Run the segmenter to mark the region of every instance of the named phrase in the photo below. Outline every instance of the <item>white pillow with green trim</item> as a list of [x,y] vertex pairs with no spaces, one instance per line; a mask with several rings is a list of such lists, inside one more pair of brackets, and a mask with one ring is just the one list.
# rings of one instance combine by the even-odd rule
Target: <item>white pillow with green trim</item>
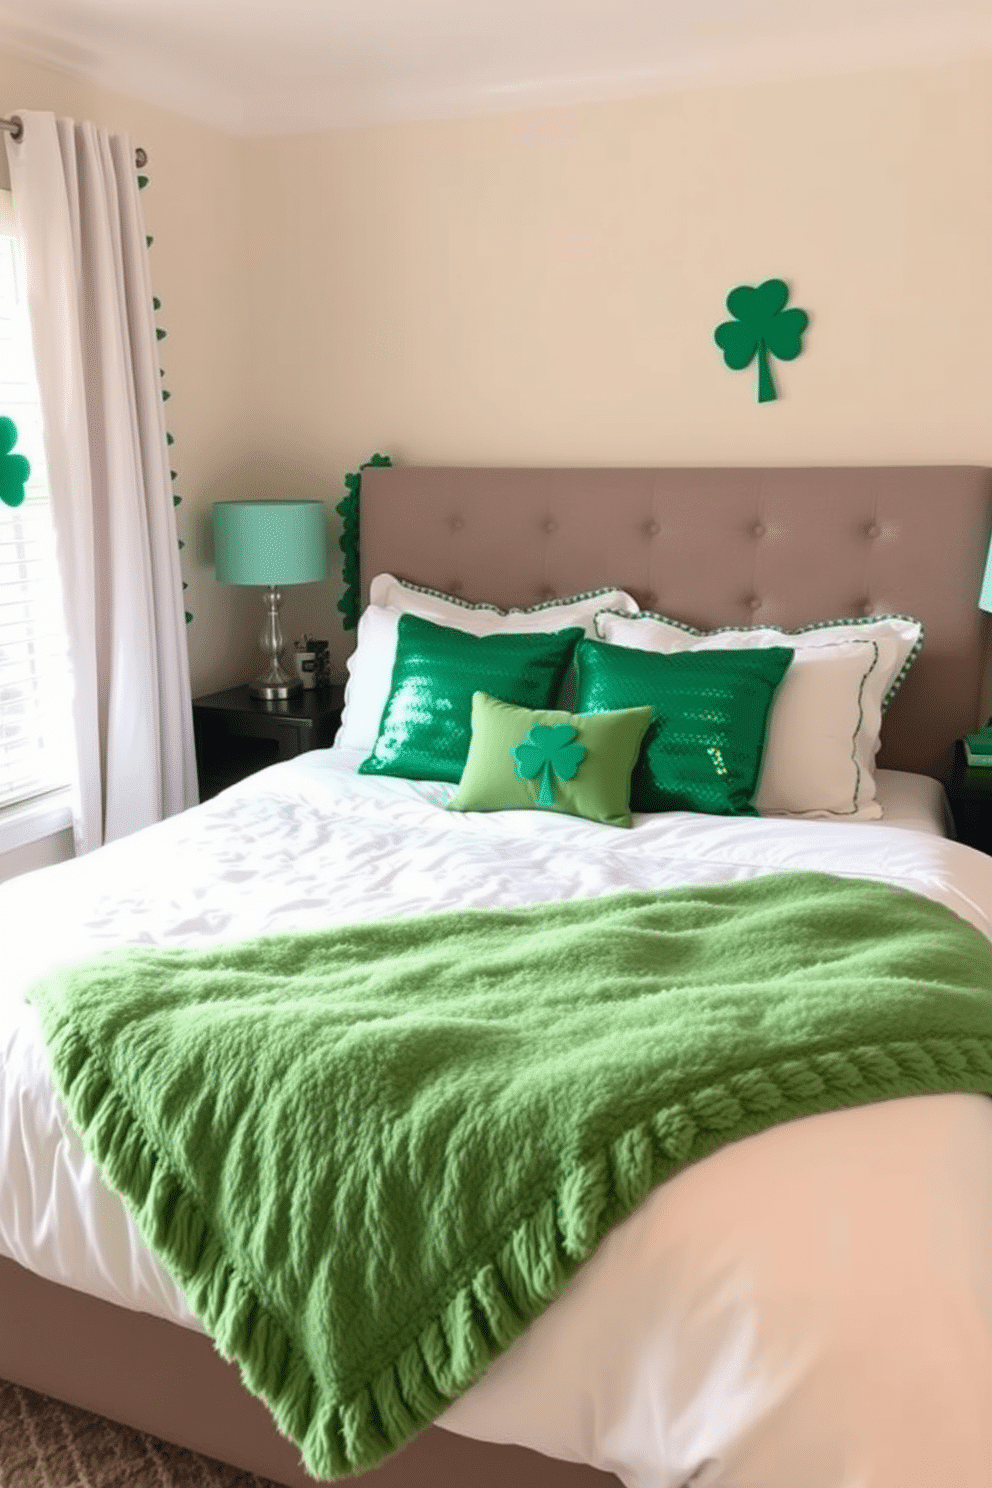
[[384,573],[371,580],[369,604],[358,623],[356,649],[347,662],[348,676],[341,724],[335,739],[335,747],[352,747],[370,752],[375,746],[385,705],[390,694],[400,614],[413,614],[429,621],[480,636],[498,633],[546,633],[580,626],[590,638],[595,638],[595,615],[604,609],[619,614],[637,614],[637,602],[623,590],[607,588],[552,600],[524,609],[503,610],[488,604],[473,604],[436,590],[414,585]]
[[880,739],[882,715],[922,645],[923,625],[910,617],[890,616],[824,624],[793,632],[768,627],[730,628],[705,633],[662,617],[601,612],[596,619],[597,632],[607,642],[669,654],[689,650],[787,645],[794,649],[795,657],[776,694],[769,726],[761,780],[754,802],[762,814],[853,820],[877,819],[883,814],[876,798],[874,766]]

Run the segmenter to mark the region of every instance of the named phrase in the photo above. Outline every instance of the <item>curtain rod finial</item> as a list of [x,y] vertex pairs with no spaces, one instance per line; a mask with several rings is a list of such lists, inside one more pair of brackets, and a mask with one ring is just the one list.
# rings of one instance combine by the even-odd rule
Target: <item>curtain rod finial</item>
[[[15,142],[19,142],[24,134],[23,121],[19,115],[15,114],[8,119],[0,117],[0,128],[8,131]],[[138,169],[145,167],[148,159],[146,151],[140,146],[135,149],[135,164]]]

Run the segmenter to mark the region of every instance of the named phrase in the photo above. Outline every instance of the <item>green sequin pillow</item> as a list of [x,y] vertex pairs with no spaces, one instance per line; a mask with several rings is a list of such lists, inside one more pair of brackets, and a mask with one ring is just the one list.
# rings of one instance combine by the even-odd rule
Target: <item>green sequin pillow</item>
[[640,812],[683,810],[720,815],[758,815],[752,800],[759,784],[767,727],[775,693],[795,653],[790,648],[780,647],[659,654],[585,639],[576,649],[577,708],[584,712],[652,706],[657,718],[648,729],[631,784],[631,809]]
[[478,691],[473,695],[471,745],[459,788],[448,809],[464,811],[484,811],[510,809],[541,809],[570,814],[623,828],[632,825],[629,805],[631,776],[646,731],[654,717],[654,710],[644,707],[598,713],[574,714],[559,710],[534,710],[505,703]]
[[472,694],[481,689],[510,703],[547,707],[556,701],[576,645],[584,633],[580,627],[553,632],[500,633],[477,636],[406,614],[400,616],[391,687],[372,754],[359,765],[359,773],[459,783],[471,743]]

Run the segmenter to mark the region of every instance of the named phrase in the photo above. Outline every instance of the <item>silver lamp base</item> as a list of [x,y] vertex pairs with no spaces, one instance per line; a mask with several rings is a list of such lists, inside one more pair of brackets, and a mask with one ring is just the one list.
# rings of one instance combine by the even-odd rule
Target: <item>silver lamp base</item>
[[263,592],[263,601],[266,606],[266,623],[260,638],[260,643],[269,663],[265,671],[248,685],[249,696],[268,701],[285,701],[303,690],[301,681],[284,670],[279,661],[284,645],[279,616],[282,595],[277,588],[271,586]]
[[252,681],[248,686],[249,695],[254,698],[269,701],[285,701],[302,692],[303,688],[299,680],[282,673],[285,680],[269,680],[268,674]]

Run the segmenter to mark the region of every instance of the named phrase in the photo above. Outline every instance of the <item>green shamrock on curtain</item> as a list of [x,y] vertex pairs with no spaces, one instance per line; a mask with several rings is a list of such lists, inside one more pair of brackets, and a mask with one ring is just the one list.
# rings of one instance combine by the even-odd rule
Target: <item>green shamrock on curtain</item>
[[757,354],[758,362],[758,402],[774,401],[778,396],[769,363],[769,354],[781,360],[794,360],[802,351],[802,337],[809,323],[808,312],[796,307],[785,309],[789,294],[788,285],[781,279],[770,279],[755,287],[743,285],[735,288],[727,295],[726,306],[735,319],[721,323],[714,331],[714,339],[723,352],[726,365],[733,370],[745,369]]
[[18,434],[16,426],[9,417],[0,416],[0,500],[12,508],[21,505],[25,498],[25,485],[30,473],[30,464],[23,455],[12,453]]
[[540,774],[541,782],[537,800],[540,804],[549,806],[554,804],[553,774],[562,780],[572,781],[588,752],[584,747],[573,742],[577,736],[576,728],[569,725],[539,725],[532,726],[527,739],[513,748],[517,773],[522,780],[532,780]]

